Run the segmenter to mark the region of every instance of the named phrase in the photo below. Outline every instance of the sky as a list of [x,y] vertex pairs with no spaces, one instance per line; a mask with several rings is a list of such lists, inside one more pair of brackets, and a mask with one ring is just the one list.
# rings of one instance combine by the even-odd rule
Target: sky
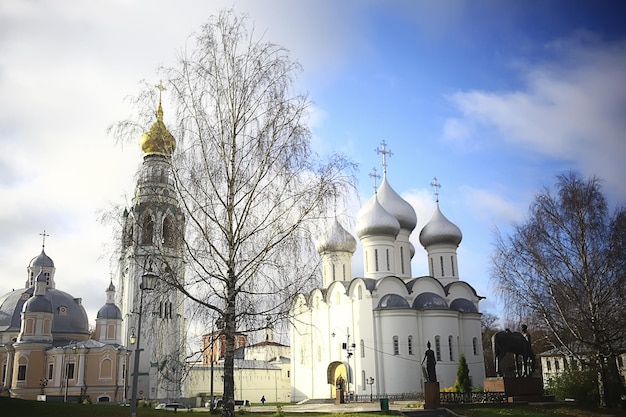
[[[523,222],[535,194],[554,184],[556,176],[572,170],[602,178],[609,204],[613,207],[626,203],[626,5],[619,1],[534,0],[426,1],[400,0],[251,0],[247,1],[163,0],[4,0],[0,2],[0,294],[25,287],[27,264],[41,252],[43,230],[46,234],[45,251],[56,263],[56,287],[82,299],[92,324],[105,299],[105,290],[118,265],[111,255],[117,242],[112,223],[101,222],[102,212],[130,203],[142,156],[138,143],[118,143],[107,128],[133,114],[128,97],[137,94],[143,82],[159,84],[158,67],[175,65],[182,49],[193,47],[192,34],[224,7],[247,14],[260,37],[287,48],[304,69],[295,83],[298,90],[308,94],[312,102],[310,118],[314,149],[321,154],[340,151],[358,164],[358,198],[362,204],[373,194],[372,168],[381,172],[381,157],[375,151],[384,140],[389,150],[387,177],[393,188],[414,206],[419,221],[411,239],[417,250],[413,262],[413,276],[427,275],[426,254],[418,240],[419,232],[433,214],[436,201],[430,184],[435,176],[440,184],[439,205],[446,217],[460,227],[464,237],[458,251],[459,275],[485,297],[480,310],[501,315],[502,308],[490,279],[490,260],[496,228],[506,234],[514,222]],[[341,221],[353,233],[356,211],[342,214]],[[354,275],[362,273],[361,257],[355,256]],[[164,94],[165,123],[168,117],[167,90]]]

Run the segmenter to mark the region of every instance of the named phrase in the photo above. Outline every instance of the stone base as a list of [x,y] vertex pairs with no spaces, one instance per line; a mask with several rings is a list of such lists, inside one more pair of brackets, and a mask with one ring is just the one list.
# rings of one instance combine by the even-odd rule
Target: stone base
[[424,383],[424,398],[425,402],[424,405],[424,409],[434,409],[439,408],[440,404],[440,391],[438,382],[428,382],[428,381]]
[[342,390],[336,390],[336,393],[335,404],[344,404],[345,402],[344,391]]
[[511,378],[496,377],[494,378],[486,378],[484,381],[484,390],[488,392],[500,392],[505,393],[506,397],[535,396],[543,396],[543,383],[541,378],[535,377]]

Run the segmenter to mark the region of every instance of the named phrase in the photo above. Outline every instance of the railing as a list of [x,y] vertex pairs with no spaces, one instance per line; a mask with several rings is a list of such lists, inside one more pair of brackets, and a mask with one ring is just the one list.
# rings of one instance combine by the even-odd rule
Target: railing
[[497,403],[506,402],[507,400],[505,393],[501,392],[473,392],[469,393],[451,392],[440,392],[440,403]]

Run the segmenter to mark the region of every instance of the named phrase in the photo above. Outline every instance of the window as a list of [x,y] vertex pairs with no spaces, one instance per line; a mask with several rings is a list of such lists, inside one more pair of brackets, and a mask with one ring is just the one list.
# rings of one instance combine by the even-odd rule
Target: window
[[287,370],[287,378],[291,377],[290,376],[290,372],[291,371]]
[[363,297],[363,290],[362,286],[359,286],[357,290],[358,299],[361,300]]
[[556,359],[555,360],[555,371],[557,371],[558,373],[560,366],[558,358]]
[[153,220],[151,216],[147,216],[144,220],[143,222],[142,233],[142,244],[152,244],[153,242],[153,236],[154,224]]
[[624,365],[623,358],[621,355],[617,357],[617,362],[619,367],[623,367]]
[[552,360],[548,359],[546,360],[547,370],[547,371],[551,371],[551,361]]
[[54,372],[54,366],[51,362],[48,367],[48,375],[47,379],[50,381],[53,380]]
[[390,260],[389,249],[386,249],[386,261],[387,271],[390,271]]
[[413,336],[410,336],[409,335],[407,344],[408,352],[409,355],[413,355]]
[[403,275],[405,273],[404,258],[403,247],[400,247],[400,255],[401,271]]
[[364,370],[363,369],[361,377],[362,381],[362,390],[366,391],[366,375]]
[[73,363],[67,363],[66,366],[66,379],[74,379],[74,374],[75,364]]
[[451,273],[453,277],[455,276],[454,259],[453,255],[452,257],[451,255]]
[[107,325],[107,330],[106,339],[112,340],[115,339],[115,325],[113,324],[109,324],[111,325]]
[[379,271],[379,265],[378,254],[378,250],[376,249],[374,250],[375,262],[375,270],[376,272]]
[[454,360],[453,355],[453,338],[451,334],[448,339],[449,356],[449,360],[452,361]]
[[429,267],[430,271],[429,271],[431,276],[435,275],[434,274],[434,264],[432,256],[430,259],[430,263]]
[[174,239],[175,233],[174,222],[172,221],[170,216],[166,216],[163,221],[162,236],[162,243],[165,245],[170,246],[175,243],[175,237]]
[[369,268],[368,251],[365,251],[365,270],[366,268],[365,272],[369,272]]
[[19,365],[18,368],[17,381],[25,381],[26,379],[26,366],[28,365]]
[[440,256],[441,273],[441,276],[445,276],[444,269],[444,265],[443,256]]
[[5,383],[5,379],[7,367],[7,363],[3,364],[2,370],[1,381],[3,385]]
[[441,347],[440,336],[436,336],[435,339],[435,343],[436,359],[437,361],[441,361]]
[[332,264],[332,280],[335,281],[336,279],[336,271],[335,264]]
[[478,355],[478,352],[477,339],[475,336],[472,341],[473,353],[474,355]]
[[342,264],[342,271],[343,279],[345,282],[346,278],[346,265],[344,264]]
[[398,336],[394,336],[393,339],[393,354],[395,355],[399,355],[399,343]]
[[362,338],[360,341],[360,347],[361,357],[364,358],[365,356],[365,350],[364,341]]
[[106,379],[110,379],[112,376],[112,363],[111,359],[107,358],[106,358],[100,362],[100,378]]

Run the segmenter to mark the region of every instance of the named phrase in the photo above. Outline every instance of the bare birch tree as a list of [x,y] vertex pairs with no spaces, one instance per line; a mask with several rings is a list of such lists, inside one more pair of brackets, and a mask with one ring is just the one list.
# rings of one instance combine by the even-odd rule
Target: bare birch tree
[[[295,79],[301,69],[284,48],[255,37],[254,31],[247,28],[247,19],[228,9],[210,20],[195,37],[195,49],[182,52],[178,65],[162,70],[164,84],[176,114],[176,125],[172,132],[179,144],[170,162],[176,189],[186,220],[186,231],[179,231],[185,247],[185,281],[177,280],[182,274],[168,273],[168,257],[159,260],[159,276],[182,292],[214,320],[220,320],[227,343],[224,358],[223,416],[234,416],[234,358],[235,332],[258,328],[255,324],[270,316],[276,321],[287,316],[293,296],[319,284],[319,260],[314,254],[313,233],[320,218],[326,215],[340,193],[353,184],[352,164],[338,154],[321,158],[313,152],[307,120],[310,103],[307,96],[293,92]],[[145,115],[154,94],[148,90],[139,95],[139,115]],[[122,122],[117,129],[117,135],[132,136],[132,123]]]
[[[537,196],[531,206],[529,215],[524,223],[514,225],[512,235],[505,237],[498,233],[492,261],[492,277],[508,309],[542,320],[555,341],[580,362],[595,366],[601,405],[607,404],[607,363],[612,362],[626,335],[626,321],[623,314],[623,302],[626,291],[624,238],[626,231],[626,212],[621,208],[610,214],[601,187],[601,181],[596,178],[583,179],[576,173],[558,176],[556,193],[546,188]],[[582,347],[584,354],[571,348],[573,342]]]

